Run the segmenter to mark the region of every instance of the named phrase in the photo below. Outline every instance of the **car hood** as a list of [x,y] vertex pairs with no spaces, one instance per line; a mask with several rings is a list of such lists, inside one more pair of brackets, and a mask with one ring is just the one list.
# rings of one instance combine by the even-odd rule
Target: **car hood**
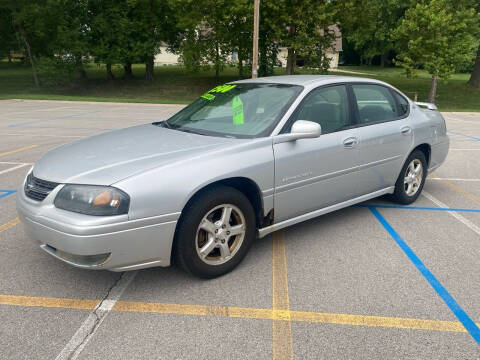
[[33,171],[35,177],[53,182],[64,183],[110,185],[123,179],[143,171],[171,163],[225,146],[244,140],[199,135],[168,129],[150,124],[146,124],[101,134],[76,141],[59,147],[46,153],[34,166]]

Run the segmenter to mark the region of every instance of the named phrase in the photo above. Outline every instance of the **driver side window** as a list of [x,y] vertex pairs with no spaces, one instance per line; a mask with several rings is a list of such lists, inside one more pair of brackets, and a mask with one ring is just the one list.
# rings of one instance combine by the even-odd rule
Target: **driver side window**
[[292,124],[297,120],[306,120],[315,122],[321,124],[322,134],[330,133],[338,131],[350,125],[349,116],[349,105],[346,87],[343,85],[337,85],[314,90],[308,94],[294,114],[291,123]]

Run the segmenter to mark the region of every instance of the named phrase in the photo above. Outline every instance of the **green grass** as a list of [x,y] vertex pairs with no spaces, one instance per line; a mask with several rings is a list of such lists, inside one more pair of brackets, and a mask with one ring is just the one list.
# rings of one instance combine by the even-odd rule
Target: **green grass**
[[[0,99],[20,98],[25,99],[58,100],[103,101],[157,103],[189,103],[206,91],[221,83],[238,79],[237,68],[227,67],[222,72],[218,82],[215,79],[213,71],[202,71],[195,74],[187,73],[181,66],[164,66],[155,68],[155,80],[151,82],[143,80],[144,70],[144,65],[133,65],[133,71],[136,79],[128,80],[122,80],[123,71],[121,67],[114,67],[115,81],[106,81],[106,73],[104,65],[91,64],[87,66],[88,80],[75,80],[72,84],[61,86],[44,86],[38,89],[34,86],[30,66],[20,64],[10,64],[0,61]],[[466,84],[470,74],[456,74],[449,80],[440,82],[438,93],[437,104],[442,111],[480,111],[480,89],[476,89]],[[340,67],[340,70],[354,71],[364,73],[369,75],[360,75],[337,72],[332,74],[343,75],[372,77],[392,84],[412,98],[417,91],[420,101],[426,99],[430,85],[430,78],[428,74],[420,71],[416,78],[408,79],[400,68],[387,68],[360,66]],[[285,73],[284,69],[278,68],[274,71],[279,75]],[[301,69],[297,69],[299,73],[309,73]]]
[[[101,65],[91,64],[86,68],[88,80],[75,80],[72,84],[61,86],[43,86],[39,89],[35,87],[30,67],[25,65],[0,62],[0,99],[17,98],[27,99],[101,101],[136,102],[159,103],[188,103],[195,99],[206,91],[218,85],[212,71],[201,72],[194,74],[188,74],[181,66],[166,66],[155,68],[155,81],[147,81],[143,80],[144,72],[144,65],[133,65],[134,79],[128,80],[122,79],[123,71],[120,67],[114,67],[113,71],[116,77],[113,81],[106,81],[105,66]],[[234,68],[227,68],[222,72],[219,82],[223,83],[238,79],[237,73]]]
[[[345,73],[343,75],[369,77],[384,81],[391,84],[407,94],[412,99],[417,92],[419,101],[426,101],[430,87],[431,81],[431,77],[426,71],[418,71],[415,78],[407,78],[402,68],[384,68],[373,66],[345,66],[338,69],[343,70],[365,73],[370,75],[360,75]],[[471,75],[462,73],[460,74],[455,74],[447,81],[440,80],[437,95],[437,104],[440,110],[445,111],[469,111],[480,112],[480,90],[468,85],[467,82]],[[339,71],[335,74],[342,74]]]

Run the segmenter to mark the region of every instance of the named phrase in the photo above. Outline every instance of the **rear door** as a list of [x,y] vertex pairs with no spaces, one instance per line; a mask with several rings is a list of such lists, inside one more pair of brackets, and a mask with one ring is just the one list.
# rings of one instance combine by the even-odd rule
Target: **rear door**
[[358,129],[359,151],[359,159],[360,169],[358,175],[358,185],[362,195],[386,188],[394,185],[405,158],[413,144],[413,128],[412,119],[409,115],[409,103],[404,97],[388,87],[377,84],[367,83],[369,84],[352,84],[351,86]]
[[317,138],[274,144],[275,168],[275,194],[274,198],[276,223],[294,217],[355,197],[358,191],[355,185],[355,168],[358,164],[357,129],[352,128],[352,107],[348,99],[348,92],[345,84],[318,88],[311,91],[297,108],[282,132],[286,133],[290,132],[291,125],[297,120],[307,120],[319,123],[322,128],[322,135]]

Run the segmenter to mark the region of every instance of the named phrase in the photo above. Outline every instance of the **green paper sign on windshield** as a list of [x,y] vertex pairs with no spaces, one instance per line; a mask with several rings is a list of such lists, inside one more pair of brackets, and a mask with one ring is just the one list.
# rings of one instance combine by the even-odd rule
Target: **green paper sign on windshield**
[[240,125],[244,124],[244,120],[243,103],[239,96],[235,96],[233,100],[232,106],[233,114],[233,124],[236,125]]
[[215,96],[208,93],[206,93],[201,96],[201,97],[207,100],[212,100],[216,97]]
[[211,100],[215,99],[215,96],[211,94],[214,93],[224,93],[236,87],[236,85],[221,85],[212,89],[206,93],[200,96],[203,98],[210,101]]

